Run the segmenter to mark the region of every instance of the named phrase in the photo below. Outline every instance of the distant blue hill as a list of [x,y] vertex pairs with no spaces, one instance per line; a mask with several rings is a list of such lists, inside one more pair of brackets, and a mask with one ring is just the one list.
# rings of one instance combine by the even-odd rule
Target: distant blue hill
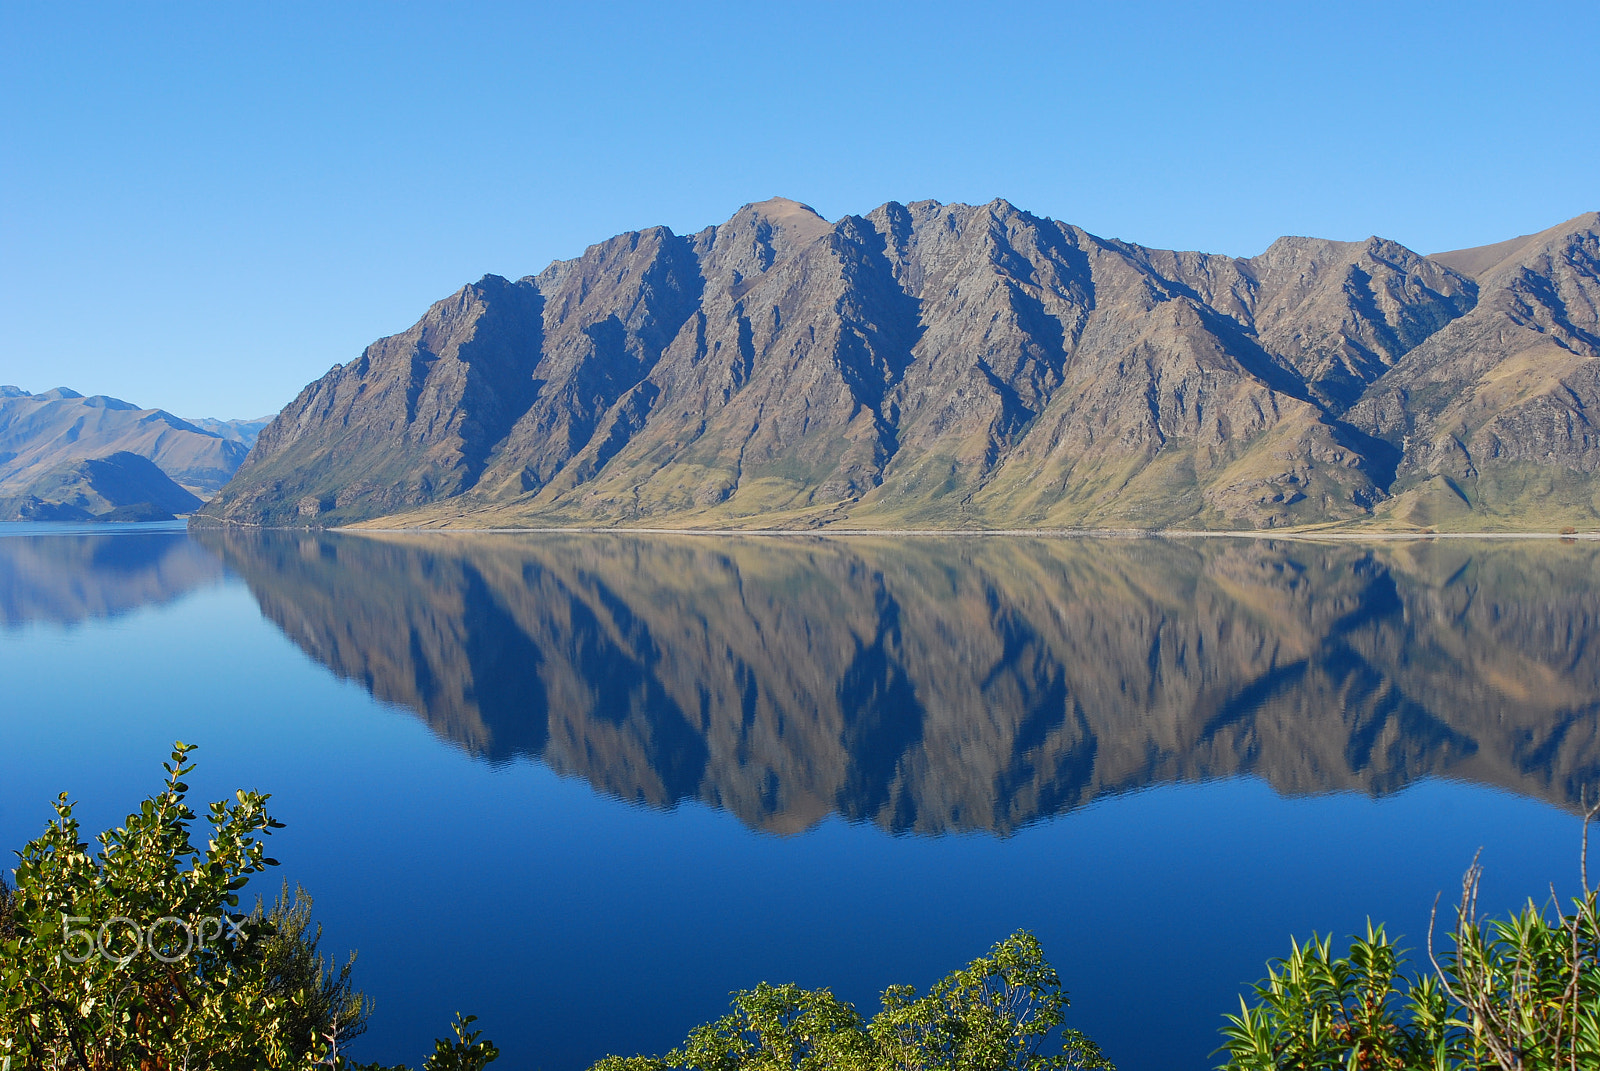
[[152,519],[190,512],[219,490],[240,466],[266,420],[185,420],[160,409],[147,409],[123,400],[102,395],[86,396],[63,386],[35,394],[10,385],[0,387],[0,517],[7,519],[74,520],[98,518],[117,511],[120,519]]

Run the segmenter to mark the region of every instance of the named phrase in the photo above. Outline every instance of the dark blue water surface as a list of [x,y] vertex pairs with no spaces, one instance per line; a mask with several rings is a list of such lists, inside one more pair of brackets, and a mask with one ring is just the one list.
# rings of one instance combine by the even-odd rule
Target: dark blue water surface
[[0,530],[0,844],[13,849],[41,831],[56,793],[71,792],[89,829],[114,824],[160,781],[160,763],[175,737],[200,744],[194,794],[217,799],[245,786],[274,793],[280,875],[310,890],[331,950],[359,949],[357,980],[378,1006],[357,1058],[418,1062],[455,1011],[472,1012],[505,1052],[499,1067],[577,1071],[607,1052],[660,1052],[726,1009],[729,992],[765,980],[829,987],[870,1013],[888,983],[928,984],[1020,927],[1035,931],[1073,996],[1072,1023],[1091,1033],[1124,1071],[1210,1067],[1221,1017],[1295,934],[1356,931],[1371,916],[1420,945],[1435,893],[1450,895],[1480,845],[1487,870],[1484,905],[1495,912],[1576,884],[1579,795],[1600,785],[1600,575],[1592,544],[1437,542],[1372,547],[1230,540],[749,539],[194,532],[144,526],[77,531],[15,525]]

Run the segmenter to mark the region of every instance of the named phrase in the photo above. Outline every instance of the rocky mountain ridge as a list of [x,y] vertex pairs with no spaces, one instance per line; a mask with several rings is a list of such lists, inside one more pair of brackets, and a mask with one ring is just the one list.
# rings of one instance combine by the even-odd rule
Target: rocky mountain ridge
[[1284,237],[1253,259],[1151,249],[1032,215],[1001,200],[982,206],[894,203],[831,223],[800,203],[773,198],[689,237],[659,227],[621,235],[517,282],[489,275],[433,306],[411,330],[382,340],[311,385],[266,428],[234,479],[202,513],[202,521],[324,526],[372,521],[425,525],[635,525],[676,527],[1271,527],[1330,522],[1501,528],[1600,523],[1600,213],[1591,213],[1524,239],[1429,257],[1376,237],[1358,243]]
[[275,414],[264,417],[226,420],[215,418],[190,418],[186,422],[202,430],[226,440],[241,443],[247,450],[253,445],[261,430],[271,423]]

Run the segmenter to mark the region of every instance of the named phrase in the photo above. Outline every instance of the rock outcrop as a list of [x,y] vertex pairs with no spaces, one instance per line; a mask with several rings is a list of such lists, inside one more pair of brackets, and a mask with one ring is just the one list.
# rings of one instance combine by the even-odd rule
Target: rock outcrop
[[1099,237],[998,201],[982,206],[893,203],[830,223],[802,204],[774,198],[687,238],[659,228],[622,235],[516,283],[490,276],[435,305],[411,331],[382,340],[307,388],[264,432],[234,480],[203,514],[208,521],[327,526],[385,518],[409,524],[523,525],[1260,527],[1373,519],[1517,527],[1536,504],[1538,522],[1600,522],[1592,481],[1600,461],[1600,438],[1589,421],[1600,393],[1594,214],[1503,247],[1426,257],[1378,237],[1355,243],[1285,237],[1251,260],[1159,250]]

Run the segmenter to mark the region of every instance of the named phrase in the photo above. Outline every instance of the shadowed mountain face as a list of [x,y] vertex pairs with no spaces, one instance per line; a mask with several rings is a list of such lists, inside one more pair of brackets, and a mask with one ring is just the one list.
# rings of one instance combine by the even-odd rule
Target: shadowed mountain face
[[271,424],[206,518],[255,524],[330,526],[382,517],[473,526],[585,524],[976,527],[1084,525],[1255,527],[1388,516],[1404,522],[1497,525],[1600,522],[1600,433],[1589,421],[1600,404],[1600,216],[1589,214],[1517,243],[1429,258],[1378,237],[1355,243],[1284,237],[1254,259],[1159,250],[1099,237],[1008,205],[891,204],[830,223],[800,203],[774,198],[687,238],[659,228],[621,235],[515,283],[490,275],[433,306],[419,323],[313,383]]
[[494,761],[526,755],[620,797],[666,808],[692,798],[732,811],[751,826],[788,833],[835,813],[897,831],[1010,830],[1106,796],[1155,784],[1241,775],[1261,776],[1282,793],[1393,792],[1426,775],[1483,782],[1568,807],[1600,785],[1600,563],[1591,545],[1419,544],[1380,549],[1245,541],[945,539],[921,541],[469,536],[367,537],[219,529],[195,533],[249,583],[265,614],[311,656],[384,700],[416,711],[439,735]]
[[176,483],[149,459],[126,450],[103,457],[65,461],[39,474],[20,496],[0,498],[0,520],[87,521],[157,521],[174,519],[176,514],[190,512],[202,504],[200,499]]
[[216,557],[178,531],[157,533],[10,535],[0,538],[0,628],[20,627],[33,623],[71,624],[88,619],[114,617],[148,605],[168,603],[193,590],[219,583],[224,575],[222,564]]
[[1544,232],[1494,246],[1439,255],[1434,260],[1472,272],[1480,299],[1470,311],[1422,340],[1393,371],[1374,382],[1348,416],[1351,422],[1401,450],[1391,509],[1398,516],[1461,527],[1466,516],[1503,524],[1553,524],[1569,518],[1581,523],[1600,511],[1600,356],[1600,213],[1590,213]]

